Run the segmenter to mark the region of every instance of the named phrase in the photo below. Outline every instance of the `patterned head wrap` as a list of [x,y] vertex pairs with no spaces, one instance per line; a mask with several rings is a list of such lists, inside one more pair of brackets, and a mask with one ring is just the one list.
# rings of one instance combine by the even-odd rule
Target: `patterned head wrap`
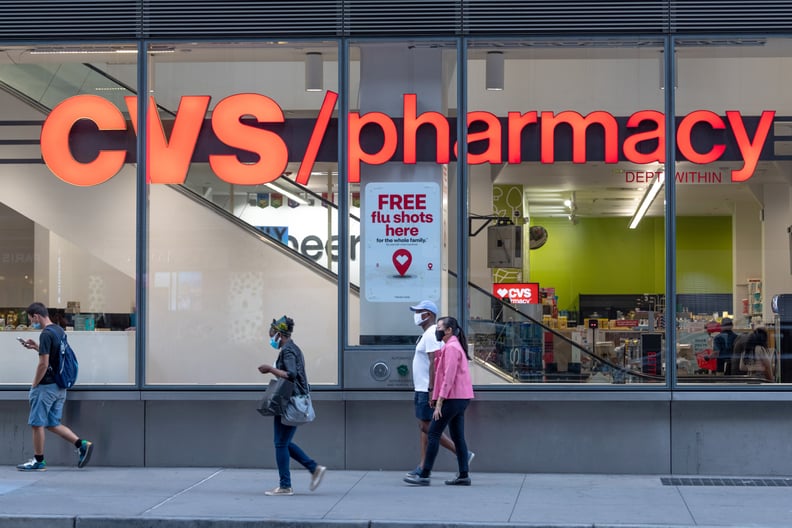
[[291,333],[293,329],[293,321],[284,315],[278,320],[273,319],[271,326],[272,329],[286,337],[290,337]]

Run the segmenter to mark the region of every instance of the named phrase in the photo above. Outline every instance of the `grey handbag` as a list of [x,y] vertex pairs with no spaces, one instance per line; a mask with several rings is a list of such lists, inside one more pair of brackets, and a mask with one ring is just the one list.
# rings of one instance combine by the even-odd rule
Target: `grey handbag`
[[287,379],[282,378],[271,379],[264,395],[259,401],[257,407],[257,411],[264,416],[273,416],[282,414],[288,405],[291,397],[294,391],[294,384]]
[[315,418],[315,413],[310,394],[303,395],[294,395],[290,398],[289,402],[281,416],[281,421],[284,425],[297,426],[313,421]]

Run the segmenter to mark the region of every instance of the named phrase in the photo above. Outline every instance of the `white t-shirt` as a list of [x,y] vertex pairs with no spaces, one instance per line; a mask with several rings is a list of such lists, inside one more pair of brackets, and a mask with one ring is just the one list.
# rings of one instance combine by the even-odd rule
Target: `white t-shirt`
[[436,352],[442,347],[443,343],[436,340],[435,335],[436,325],[432,324],[419,339],[417,343],[413,360],[413,374],[414,390],[417,392],[428,392],[430,377],[430,365],[428,353]]

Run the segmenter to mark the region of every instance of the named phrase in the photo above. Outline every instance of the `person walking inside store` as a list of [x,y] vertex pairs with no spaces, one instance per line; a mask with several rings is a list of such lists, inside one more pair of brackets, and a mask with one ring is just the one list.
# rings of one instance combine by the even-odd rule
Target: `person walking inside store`
[[[423,300],[416,305],[410,307],[414,317],[414,323],[423,330],[423,334],[417,340],[412,366],[414,390],[414,403],[415,415],[418,421],[420,438],[421,458],[417,467],[407,475],[419,475],[424,464],[426,449],[428,442],[428,433],[434,410],[430,405],[429,396],[434,384],[434,355],[443,345],[442,341],[436,339],[435,332],[436,327],[435,322],[438,311],[436,304],[429,300]],[[440,438],[440,445],[456,455],[455,444],[444,433]],[[475,454],[471,451],[468,456],[468,465],[472,460]]]
[[443,317],[436,322],[436,338],[444,343],[436,358],[435,365],[435,383],[432,394],[433,415],[428,434],[428,441],[424,463],[420,475],[407,475],[403,480],[411,485],[430,486],[430,476],[440,445],[440,437],[447,426],[451,437],[455,445],[458,470],[456,477],[445,481],[445,485],[470,486],[468,451],[464,433],[464,418],[466,409],[474,395],[468,363],[470,359],[466,337],[456,319],[449,317]]
[[745,348],[752,333],[743,333],[738,335],[734,342],[731,359],[730,372],[734,375],[744,375],[748,373],[740,369],[740,360],[743,355]]
[[[310,388],[307,377],[303,353],[291,338],[294,326],[294,320],[284,315],[277,321],[273,319],[269,329],[270,345],[280,352],[274,366],[263,364],[257,368],[263,374],[269,373],[279,378],[287,379],[293,383],[295,394],[308,394]],[[292,457],[312,474],[309,488],[312,492],[318,487],[322,480],[327,468],[318,464],[292,441],[298,427],[283,424],[280,415],[273,416],[275,457],[279,473],[279,485],[271,490],[265,491],[265,495],[274,496],[289,496],[294,495],[289,465]]]
[[724,317],[720,324],[721,332],[714,338],[713,345],[713,354],[716,358],[717,362],[717,373],[729,375],[731,372],[731,359],[735,341],[738,336],[733,330],[733,323],[732,318]]
[[774,381],[774,372],[773,357],[768,347],[768,334],[765,328],[759,327],[754,330],[749,336],[740,360],[740,370],[747,372],[747,374],[762,378],[766,381]]
[[64,404],[67,396],[67,389],[59,387],[56,383],[54,373],[58,370],[60,363],[60,342],[66,332],[58,325],[53,323],[45,305],[39,302],[34,302],[26,310],[32,328],[42,329],[38,344],[34,339],[21,340],[23,347],[38,351],[38,361],[29,393],[30,412],[28,423],[32,429],[34,458],[16,466],[19,471],[44,471],[48,468],[44,457],[45,439],[45,429],[54,433],[75,446],[77,454],[77,467],[82,468],[89,463],[93,449],[93,443],[79,437],[68,427],[61,423]]

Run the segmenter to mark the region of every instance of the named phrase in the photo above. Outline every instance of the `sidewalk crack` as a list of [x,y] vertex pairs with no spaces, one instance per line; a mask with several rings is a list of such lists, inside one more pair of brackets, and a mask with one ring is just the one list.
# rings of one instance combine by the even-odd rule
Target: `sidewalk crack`
[[159,503],[144,511],[141,515],[144,515],[153,511],[154,510],[187,492],[206,482],[224,471],[224,469],[219,469],[212,474],[206,477],[200,481],[186,488],[162,501]]

